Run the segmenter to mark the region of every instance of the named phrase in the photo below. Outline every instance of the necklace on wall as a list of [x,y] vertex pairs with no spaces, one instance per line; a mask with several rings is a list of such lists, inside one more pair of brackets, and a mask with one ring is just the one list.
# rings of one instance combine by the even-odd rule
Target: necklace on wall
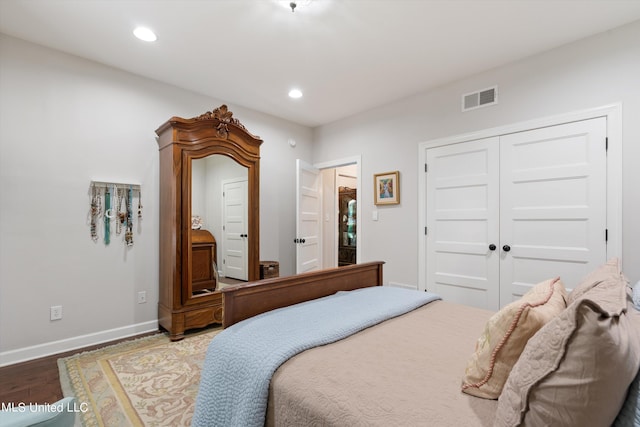
[[123,188],[117,187],[117,196],[116,219],[116,235],[121,235],[122,227],[126,220],[126,214],[121,211],[124,194]]
[[96,243],[98,239],[97,230],[97,221],[101,213],[101,202],[100,198],[99,191],[94,185],[92,188],[92,195],[90,208],[91,222],[90,228],[91,238]]
[[143,207],[141,201],[141,190],[139,190],[138,199],[138,208],[137,213],[138,219],[142,219],[142,209]]
[[110,241],[110,237],[111,205],[111,195],[109,187],[105,187],[104,204],[104,241],[105,245],[109,245]]
[[127,192],[126,203],[126,224],[125,241],[127,246],[133,246],[132,220],[132,194],[133,192],[131,186],[130,186]]

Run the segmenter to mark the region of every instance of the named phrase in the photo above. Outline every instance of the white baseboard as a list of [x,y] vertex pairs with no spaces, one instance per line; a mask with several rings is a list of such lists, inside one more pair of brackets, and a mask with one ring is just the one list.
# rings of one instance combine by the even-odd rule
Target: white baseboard
[[388,284],[388,286],[403,288],[407,289],[416,290],[418,289],[416,285],[412,285],[396,282],[389,281]]
[[124,338],[158,330],[158,320],[146,322],[94,333],[65,339],[8,351],[4,352],[0,352],[0,367],[61,353]]

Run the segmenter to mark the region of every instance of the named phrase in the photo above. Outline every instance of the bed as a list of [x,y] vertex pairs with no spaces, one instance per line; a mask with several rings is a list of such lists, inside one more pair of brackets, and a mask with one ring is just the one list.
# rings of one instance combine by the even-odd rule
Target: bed
[[[474,348],[498,313],[450,303],[421,292],[382,287],[382,262],[374,262],[240,285],[223,290],[225,330],[214,339],[207,354],[192,425],[257,425],[280,426],[318,425],[326,426],[427,425],[443,426],[540,425],[550,420],[536,417],[538,405],[544,408],[544,383],[564,369],[564,362],[543,380],[524,385],[506,378],[507,397],[483,398],[461,390],[470,361]],[[590,425],[609,425],[633,397],[631,392],[640,364],[640,313],[622,318],[623,311],[605,304],[610,319],[629,328],[615,333],[617,354],[608,354],[608,363],[618,372],[604,371],[605,380],[597,383],[598,414]],[[354,321],[360,325],[308,344],[295,341],[296,330],[313,329],[314,336],[326,333],[315,331],[349,322],[350,314],[364,312],[390,312],[386,317],[371,314],[371,319]],[[574,405],[551,402],[550,406],[576,406],[582,414],[542,415],[553,417],[554,425],[579,425],[588,396]],[[280,334],[294,340],[292,352],[277,349],[269,339]],[[627,289],[617,278],[609,288],[622,289],[626,316],[628,307]],[[537,356],[535,352],[545,348],[539,344],[525,348],[520,359]],[[540,289],[559,290],[562,286],[557,279],[541,285]],[[274,364],[264,378],[253,378],[258,368]],[[517,360],[512,371],[519,371],[533,364]],[[411,300],[408,309],[388,308],[398,299],[400,306]],[[610,267],[606,274],[621,279],[621,273]],[[637,416],[635,404],[627,410],[629,417]],[[269,360],[271,352],[283,354],[281,359]],[[257,397],[247,391],[253,388],[262,388]],[[518,392],[526,390],[525,402],[520,402]],[[277,322],[267,330],[259,329],[271,321]],[[229,344],[237,339],[241,340],[238,349]],[[598,276],[590,279],[604,289]],[[247,341],[257,345],[257,349],[249,349]],[[509,353],[503,341],[502,353]],[[504,410],[506,405],[521,409]],[[563,299],[563,315],[568,310]],[[556,384],[553,393],[563,387]],[[287,316],[296,311],[293,320]],[[587,289],[587,297],[595,292]]]

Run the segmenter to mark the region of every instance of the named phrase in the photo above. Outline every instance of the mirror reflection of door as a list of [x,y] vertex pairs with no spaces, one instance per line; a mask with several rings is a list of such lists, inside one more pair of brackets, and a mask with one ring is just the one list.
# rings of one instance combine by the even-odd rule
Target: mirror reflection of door
[[247,254],[248,250],[247,219],[247,192],[248,186],[246,177],[242,177],[234,179],[222,181],[223,205],[223,239],[224,255],[222,267],[224,276],[230,278],[246,281],[248,277],[248,258]]
[[[238,234],[247,235],[248,206],[247,201],[247,184],[248,170],[229,157],[224,155],[215,154],[207,157],[192,160],[191,195],[191,207],[192,229],[198,229],[210,233],[216,245],[215,258],[211,260],[210,268],[211,273],[219,276],[219,280],[223,285],[226,274],[224,266],[227,261],[226,256],[228,244],[225,240],[224,220],[225,206],[223,199],[223,182],[233,180],[244,180],[244,198],[243,207],[236,207],[236,216],[243,208],[244,230]],[[237,255],[243,259],[244,276],[233,277],[242,280],[247,280],[248,262],[248,239],[243,237],[245,243],[233,249],[242,252]],[[202,275],[202,265],[195,266],[195,262],[201,263],[204,257],[194,253],[195,242],[192,246],[192,271]],[[214,290],[207,287],[206,291],[212,292],[220,288],[220,282]],[[194,286],[193,293],[202,293],[204,290],[197,290]]]

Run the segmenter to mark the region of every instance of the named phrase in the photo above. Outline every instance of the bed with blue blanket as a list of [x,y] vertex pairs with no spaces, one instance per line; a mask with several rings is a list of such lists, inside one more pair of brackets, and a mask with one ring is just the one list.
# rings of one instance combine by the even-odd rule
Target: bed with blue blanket
[[[441,407],[451,421],[464,422],[470,415],[476,423],[478,414],[490,420],[495,409],[495,402],[483,401],[480,410],[473,398],[459,393],[459,371],[469,352],[469,343],[474,341],[491,312],[473,308],[446,304],[435,294],[382,286],[382,261],[242,285],[225,293],[225,330],[216,336],[209,347],[202,373],[192,426],[376,425],[413,425],[425,416],[425,408]],[[457,379],[448,386],[455,399],[443,399],[440,385],[431,397],[417,391],[426,383],[442,384],[446,377]],[[447,350],[438,356],[428,356],[435,343],[442,343]],[[458,411],[459,416],[451,418],[451,405],[467,406],[467,411]],[[272,294],[277,294],[276,301],[287,300],[283,308],[273,308]],[[449,310],[462,309],[463,317]],[[444,320],[452,314],[457,320]],[[347,379],[347,384],[337,385]]]
[[271,279],[230,289],[225,295],[225,329],[212,340],[204,364],[192,422],[192,426],[387,426],[392,425],[493,426],[499,401],[479,398],[461,392],[460,379],[475,344],[493,312],[442,301],[438,295],[411,290],[382,286],[382,262],[345,267],[285,278]]

